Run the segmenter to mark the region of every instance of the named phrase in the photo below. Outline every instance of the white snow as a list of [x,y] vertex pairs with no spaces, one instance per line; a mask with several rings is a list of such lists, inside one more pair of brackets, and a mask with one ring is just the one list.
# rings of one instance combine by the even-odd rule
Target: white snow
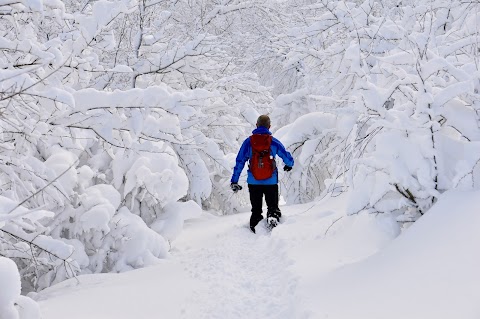
[[358,263],[341,268],[325,275],[317,275],[310,283],[310,289],[305,291],[309,299],[307,303],[311,310],[318,313],[328,314],[328,318],[408,318],[412,319],[437,318],[478,318],[480,314],[480,291],[477,284],[480,279],[480,254],[477,246],[480,241],[478,205],[480,204],[480,192],[450,192],[444,195],[428,213],[388,246],[377,254]]
[[20,281],[20,276],[18,272],[17,268],[14,262],[9,259],[0,256],[0,281],[1,285],[0,294],[0,313],[2,319],[19,318],[15,316],[17,312],[14,306],[15,299],[20,295],[21,286]]
[[113,68],[108,70],[110,72],[125,73],[129,73],[134,71],[128,66],[124,65],[117,65]]
[[[480,17],[478,1],[445,0],[277,1],[208,0],[204,1],[60,0],[0,0],[0,194],[0,319],[39,317],[38,304],[21,295],[60,284],[39,294],[45,318],[85,317],[282,318],[457,318],[478,319],[478,309],[471,305],[479,296],[473,285],[478,279],[476,192],[480,189],[480,81],[478,50]],[[233,194],[228,187],[237,150],[255,125],[258,114],[270,114],[274,136],[283,142],[296,160],[292,172],[279,171],[282,203],[306,205],[284,207],[285,221],[270,234],[259,224],[256,236],[247,230],[248,213],[227,217],[214,217],[248,210],[248,190]],[[332,190],[337,197],[319,200],[327,190]],[[121,275],[112,274],[146,267],[150,268]],[[245,186],[245,173],[239,181]]]
[[0,256],[0,319],[36,319],[40,318],[40,310],[37,304],[31,299],[20,295],[21,289],[21,284],[20,275],[14,262],[11,260]]
[[93,228],[98,228],[108,233],[110,230],[108,223],[114,215],[119,206],[121,201],[121,197],[117,190],[115,190],[111,185],[99,184],[87,188],[80,198],[82,205],[86,211],[80,216],[79,221],[83,231],[87,231]]
[[182,232],[185,220],[201,216],[202,211],[199,205],[193,201],[189,201],[187,202],[172,202],[168,204],[164,207],[164,214],[160,217],[155,220],[150,226],[150,228],[162,235],[165,239],[171,242]]
[[480,217],[477,211],[480,201],[480,192],[466,192],[450,191],[445,194],[423,218],[401,233],[394,216],[386,214],[379,216],[365,213],[351,216],[345,214],[348,194],[300,205],[282,207],[284,221],[270,233],[264,229],[261,222],[257,227],[257,234],[251,233],[247,227],[249,213],[218,217],[204,212],[200,217],[185,221],[185,230],[177,237],[169,258],[154,266],[120,274],[84,275],[44,290],[37,296],[44,319],[61,319],[68,313],[70,318],[236,318],[319,318],[340,319],[363,318],[474,319],[480,316],[480,292],[476,284],[480,279],[480,254],[478,249]]
[[168,261],[164,261],[160,265],[120,274],[103,274],[87,275],[80,277],[80,285],[74,280],[64,282],[40,294],[40,299],[48,299],[40,302],[43,318],[65,318],[65,313],[70,318],[98,318],[109,319],[132,318],[150,318],[160,316],[164,318],[179,318],[182,310],[186,306],[185,301],[191,290],[195,289],[194,282],[188,278],[186,271],[178,264]]

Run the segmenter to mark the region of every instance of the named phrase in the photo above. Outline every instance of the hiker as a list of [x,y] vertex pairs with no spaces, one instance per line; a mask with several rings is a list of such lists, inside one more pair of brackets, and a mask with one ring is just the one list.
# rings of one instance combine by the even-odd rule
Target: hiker
[[281,212],[278,206],[279,197],[278,182],[278,171],[276,167],[275,156],[278,155],[283,161],[285,165],[283,169],[288,172],[292,169],[294,162],[292,155],[288,152],[280,141],[273,137],[271,132],[269,131],[271,122],[269,116],[262,115],[257,118],[256,128],[251,136],[246,139],[243,143],[236,158],[236,163],[231,180],[231,188],[235,193],[243,188],[237,183],[241,173],[247,160],[249,160],[249,165],[247,181],[252,209],[252,214],[250,218],[250,228],[255,234],[255,226],[263,219],[262,212],[262,202],[264,194],[267,207],[267,221],[273,228],[279,221],[281,216]]

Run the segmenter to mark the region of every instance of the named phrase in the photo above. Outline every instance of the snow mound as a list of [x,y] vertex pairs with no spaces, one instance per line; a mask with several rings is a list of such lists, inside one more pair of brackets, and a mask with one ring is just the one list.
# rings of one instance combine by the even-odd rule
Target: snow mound
[[20,275],[14,262],[8,258],[0,257],[0,319],[35,319],[40,318],[40,313],[38,305],[31,299],[20,295],[21,289]]
[[2,288],[0,290],[0,313],[2,314],[2,318],[15,318],[16,310],[14,306],[15,299],[20,295],[21,286],[20,281],[20,276],[18,272],[17,268],[14,262],[9,259],[0,256],[0,280]]
[[163,237],[169,241],[173,241],[182,231],[185,220],[198,217],[201,215],[202,211],[200,206],[194,201],[191,200],[186,202],[172,202],[168,204],[164,207],[164,213],[161,217],[154,221],[150,227],[152,229],[163,236]]
[[378,318],[400,319],[451,318],[471,319],[480,317],[480,290],[476,283],[480,282],[480,252],[477,247],[480,242],[480,215],[477,210],[480,205],[480,192],[463,192],[452,191],[447,193],[418,221],[383,250],[359,263],[348,265],[316,280],[311,286],[316,287],[315,298],[310,298],[308,304],[312,311],[332,319],[363,318],[373,319]]

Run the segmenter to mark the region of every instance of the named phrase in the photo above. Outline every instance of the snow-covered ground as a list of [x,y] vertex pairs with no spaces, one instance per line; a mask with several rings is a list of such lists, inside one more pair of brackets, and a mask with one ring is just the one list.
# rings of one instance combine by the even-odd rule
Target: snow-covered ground
[[398,224],[390,216],[359,215],[345,216],[345,195],[308,204],[282,207],[284,222],[269,234],[260,224],[255,235],[247,227],[249,213],[223,217],[217,217],[204,213],[201,218],[188,221],[184,231],[172,244],[171,257],[154,266],[119,274],[99,274],[84,276],[64,282],[45,290],[36,296],[45,319],[82,318],[122,319],[134,318],[278,318],[381,319],[402,318],[406,319],[479,318],[480,280],[480,213],[480,192],[448,192],[423,218],[401,234]]

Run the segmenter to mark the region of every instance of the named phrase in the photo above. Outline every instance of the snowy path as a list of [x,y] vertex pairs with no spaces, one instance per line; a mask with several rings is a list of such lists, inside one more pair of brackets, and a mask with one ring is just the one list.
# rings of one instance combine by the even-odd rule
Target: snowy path
[[287,268],[291,263],[286,254],[285,244],[279,239],[272,238],[267,234],[253,235],[248,228],[237,225],[223,233],[217,235],[217,242],[211,247],[205,248],[193,253],[182,253],[179,259],[187,268],[190,275],[204,284],[203,288],[194,293],[185,318],[292,318],[295,303],[292,297],[295,293],[296,281]]
[[398,238],[399,228],[394,218],[383,215],[361,214],[347,217],[343,214],[345,201],[339,197],[311,204],[284,207],[285,222],[269,234],[252,234],[245,226],[248,221],[248,214],[220,217],[204,214],[201,219],[190,221],[181,236],[174,242],[171,257],[155,266],[119,274],[100,274],[79,276],[80,283],[70,280],[43,291],[38,298],[44,319],[198,319],[206,318],[240,319],[315,319],[319,318],[340,319],[449,319],[453,318],[472,319],[480,318],[479,291],[474,283],[480,282],[480,255],[478,250],[480,217],[477,210],[480,203],[480,191],[472,193],[449,192],[429,212]]
[[[219,217],[206,216],[203,220],[192,220],[183,233],[172,245],[171,257],[156,266],[120,274],[103,274],[81,276],[79,285],[73,279],[41,292],[39,299],[45,319],[58,319],[69,313],[69,319],[92,318],[112,319],[129,318],[153,318],[151,314],[162,314],[162,318],[198,319],[203,318],[277,318],[299,318],[296,309],[295,289],[298,281],[289,269],[293,262],[288,256],[285,240],[274,236],[259,225],[256,235],[247,228],[249,213]],[[274,232],[280,230],[285,225],[280,225]],[[77,307],[79,311],[72,312]]]
[[44,319],[64,319],[67,313],[69,319],[152,319],[156,318],[177,319],[307,319],[323,317],[322,311],[316,308],[318,294],[322,287],[319,283],[328,274],[344,265],[355,263],[376,252],[397,235],[390,232],[388,225],[371,215],[348,217],[344,216],[344,199],[338,198],[311,204],[291,206],[281,208],[286,220],[270,233],[258,226],[256,235],[247,228],[249,213],[220,217],[205,214],[199,219],[188,221],[183,232],[173,243],[170,258],[155,266],[119,274],[101,274],[81,276],[79,285],[75,280],[69,280],[44,291],[38,296]]

